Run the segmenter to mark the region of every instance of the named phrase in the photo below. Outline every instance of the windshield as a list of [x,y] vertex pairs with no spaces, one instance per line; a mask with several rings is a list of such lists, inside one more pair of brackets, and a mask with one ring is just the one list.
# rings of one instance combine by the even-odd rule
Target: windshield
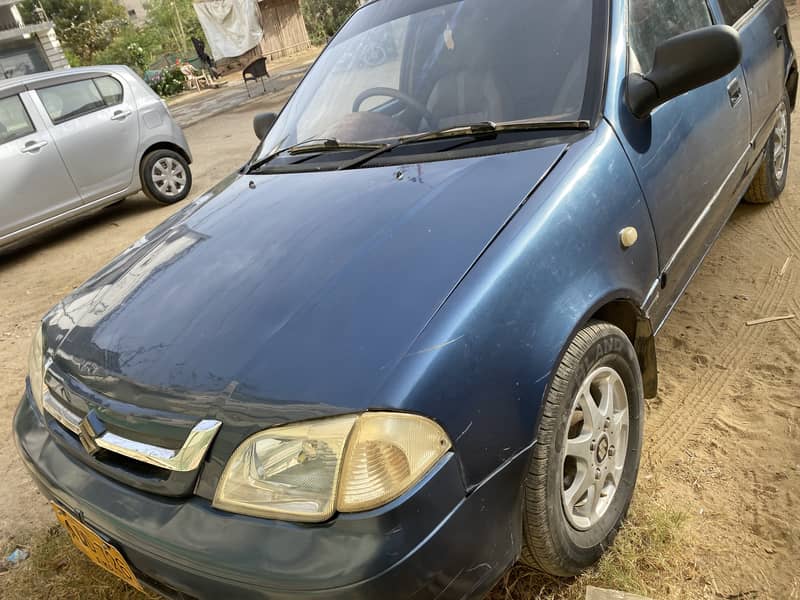
[[259,150],[257,158],[266,157],[281,149],[310,140],[334,140],[351,143],[393,139],[457,126],[485,122],[506,123],[524,120],[571,121],[589,117],[602,88],[602,78],[593,74],[596,56],[604,56],[602,36],[593,37],[602,2],[581,0],[448,0],[378,0],[358,10],[326,48],[287,105]]

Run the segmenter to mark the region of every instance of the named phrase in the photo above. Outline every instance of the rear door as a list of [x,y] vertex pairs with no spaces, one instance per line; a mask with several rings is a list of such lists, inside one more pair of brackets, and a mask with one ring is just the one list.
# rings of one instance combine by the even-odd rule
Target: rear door
[[82,200],[68,173],[44,120],[30,101],[30,93],[21,89],[16,93],[6,93],[0,97],[0,164],[2,168],[2,182],[0,186],[0,241],[19,231],[62,213],[81,206]]
[[132,94],[123,79],[108,75],[99,75],[94,77],[42,87],[36,90],[38,104],[51,121],[51,131],[69,172],[76,184],[84,202],[90,202],[124,190],[131,185],[134,178],[139,141],[139,126]]
[[718,0],[723,21],[739,30],[743,48],[743,58],[742,63],[749,93],[752,121],[751,137],[755,139],[756,149],[760,150],[765,145],[773,126],[772,117],[783,96],[785,83],[785,63],[787,38],[788,34],[786,27],[787,21],[784,0]]
[[[620,137],[643,189],[653,219],[662,273],[662,288],[651,310],[654,323],[660,324],[669,313],[738,201],[735,194],[744,174],[749,156],[750,114],[742,69],[737,67],[731,74],[676,98],[655,109],[648,119],[636,120],[628,111],[619,126]],[[628,38],[629,54],[628,72],[646,74],[652,68],[656,46],[677,35],[712,25],[713,17],[705,0],[629,0]]]

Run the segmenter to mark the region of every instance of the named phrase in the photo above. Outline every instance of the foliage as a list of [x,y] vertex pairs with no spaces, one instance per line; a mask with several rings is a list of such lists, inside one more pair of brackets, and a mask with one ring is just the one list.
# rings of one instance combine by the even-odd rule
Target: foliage
[[179,66],[175,66],[167,67],[161,70],[159,74],[150,79],[149,84],[152,89],[162,97],[167,97],[175,95],[181,92],[184,88],[184,84],[186,80],[185,76],[181,71]]
[[194,48],[190,37],[204,38],[203,31],[193,7],[192,0],[150,0],[147,4],[147,21],[140,26],[134,26],[125,16],[124,8],[114,0],[24,0],[20,6],[25,19],[32,19],[35,6],[41,4],[48,16],[54,23],[68,59],[73,66],[96,64],[125,64],[142,73],[160,56],[174,54],[188,59],[194,56]]
[[95,64],[126,64],[135,70],[141,75],[154,60],[161,51],[162,43],[156,31],[149,28],[138,29],[132,26],[124,28],[107,48],[95,56]]
[[179,52],[185,55],[195,52],[191,42],[192,37],[204,39],[203,31],[194,9],[192,0],[150,0],[147,4],[147,21],[146,28],[158,31],[165,42],[163,52]]
[[64,29],[71,24],[84,22],[90,20],[101,22],[115,19],[124,18],[125,14],[123,7],[114,0],[23,0],[19,7],[24,19],[30,20],[35,7],[41,6],[47,15],[55,24],[59,28]]
[[123,8],[113,0],[25,0],[19,5],[24,20],[32,20],[35,7],[41,5],[47,15],[54,23],[61,42],[71,60],[79,64],[93,64],[97,53],[107,48],[124,27],[127,22]]
[[328,39],[336,33],[341,26],[359,5],[358,0],[301,0],[303,14],[310,39],[316,44],[326,43]]

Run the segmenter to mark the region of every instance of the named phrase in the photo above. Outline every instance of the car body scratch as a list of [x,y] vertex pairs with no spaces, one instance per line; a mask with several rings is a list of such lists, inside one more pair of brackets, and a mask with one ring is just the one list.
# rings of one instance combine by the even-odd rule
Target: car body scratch
[[448,341],[416,352],[410,353],[406,356],[415,356],[439,350],[451,345],[459,341],[466,336],[462,335]]
[[460,434],[457,437],[453,443],[457,443],[462,437],[468,433],[468,432],[472,427],[474,422],[472,421],[471,421],[464,431]]

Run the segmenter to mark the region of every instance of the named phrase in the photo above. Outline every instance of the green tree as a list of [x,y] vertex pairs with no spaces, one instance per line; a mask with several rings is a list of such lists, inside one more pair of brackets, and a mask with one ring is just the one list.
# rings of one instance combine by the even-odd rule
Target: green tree
[[158,31],[153,28],[147,27],[138,28],[128,25],[118,34],[109,46],[95,55],[95,64],[126,64],[135,70],[141,75],[162,51],[162,43]]
[[124,26],[126,22],[124,9],[113,0],[25,0],[19,5],[24,19],[31,20],[35,6],[40,6],[54,23],[57,33],[69,56],[81,64],[92,64],[96,54],[108,47]]
[[324,43],[335,34],[348,17],[354,12],[359,5],[358,0],[301,0],[303,14],[308,32],[312,41],[317,44]]
[[148,12],[147,27],[157,29],[161,34],[165,51],[171,50],[186,55],[193,53],[194,49],[191,42],[191,37],[196,37],[204,40],[204,35],[191,0],[150,0],[146,5]]

